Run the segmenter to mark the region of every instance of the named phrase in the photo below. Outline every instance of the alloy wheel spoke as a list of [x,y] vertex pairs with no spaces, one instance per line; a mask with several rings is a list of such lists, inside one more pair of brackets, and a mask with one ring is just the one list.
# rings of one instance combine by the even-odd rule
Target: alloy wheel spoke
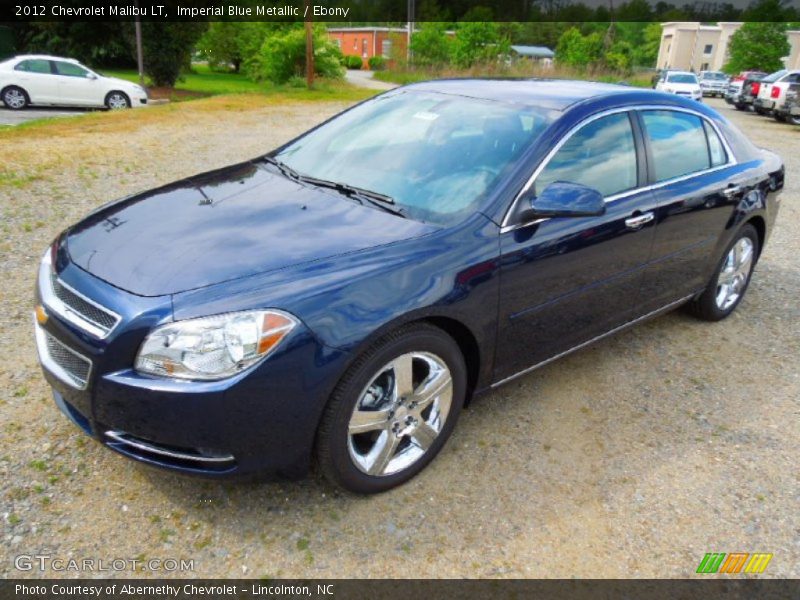
[[397,358],[392,364],[392,368],[394,375],[394,392],[395,400],[405,397],[411,396],[414,392],[413,379],[413,360],[411,354],[406,354]]
[[380,475],[384,473],[395,453],[400,440],[395,434],[387,430],[382,433],[376,441],[367,458],[368,475]]
[[357,410],[352,414],[349,424],[348,431],[350,435],[358,434],[376,430],[385,429],[388,427],[390,413],[389,410],[379,410],[375,411]]
[[417,410],[422,411],[434,401],[438,397],[451,391],[452,385],[452,379],[447,371],[438,371],[430,381],[425,382],[418,391],[414,399]]
[[424,451],[427,451],[433,443],[438,435],[438,433],[431,425],[426,422],[422,422],[413,433],[411,436],[413,442]]

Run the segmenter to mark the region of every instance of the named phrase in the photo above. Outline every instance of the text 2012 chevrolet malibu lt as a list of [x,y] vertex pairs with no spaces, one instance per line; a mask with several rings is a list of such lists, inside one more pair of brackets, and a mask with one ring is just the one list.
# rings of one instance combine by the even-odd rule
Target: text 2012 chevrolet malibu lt
[[60,235],[42,259],[38,280],[35,328],[40,359],[59,408],[88,434],[115,451],[145,463],[211,477],[257,475],[303,476],[314,459],[326,476],[342,487],[362,493],[384,491],[413,477],[435,457],[451,433],[464,403],[473,396],[626,326],[685,304],[701,319],[722,320],[738,306],[775,219],[785,170],[779,157],[755,146],[711,108],[677,96],[619,86],[573,82],[452,80],[403,87],[360,104],[263,157],[175,183],[105,205]]

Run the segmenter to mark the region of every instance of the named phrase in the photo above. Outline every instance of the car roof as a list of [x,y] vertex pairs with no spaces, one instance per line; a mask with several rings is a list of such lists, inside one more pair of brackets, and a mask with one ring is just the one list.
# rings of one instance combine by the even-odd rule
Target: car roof
[[455,95],[485,100],[534,106],[561,111],[572,105],[588,99],[606,97],[631,91],[635,89],[625,85],[583,81],[538,79],[500,79],[466,78],[427,81],[409,85],[399,89],[423,91]]
[[24,60],[28,59],[51,60],[55,60],[74,63],[79,65],[79,61],[75,59],[55,56],[42,54],[28,54],[24,55],[18,55],[9,60]]

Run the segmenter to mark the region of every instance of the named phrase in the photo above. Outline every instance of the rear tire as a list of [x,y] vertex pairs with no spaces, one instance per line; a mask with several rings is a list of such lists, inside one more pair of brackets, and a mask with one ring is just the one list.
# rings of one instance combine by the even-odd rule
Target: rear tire
[[26,91],[19,87],[15,86],[7,86],[2,92],[2,99],[5,106],[11,110],[20,110],[26,108],[30,103],[29,97]]
[[776,121],[781,122],[786,122],[787,120],[786,116],[785,115],[774,112],[773,117]]
[[746,293],[760,251],[758,233],[752,225],[745,224],[725,250],[707,288],[702,294],[687,305],[689,312],[701,319],[709,321],[719,321],[729,316],[737,307]]
[[425,468],[441,450],[454,428],[466,395],[467,371],[464,359],[456,342],[441,330],[428,324],[419,323],[406,326],[381,338],[356,359],[339,382],[327,405],[317,434],[316,449],[318,466],[327,479],[336,485],[352,492],[364,494],[383,492],[406,482]]

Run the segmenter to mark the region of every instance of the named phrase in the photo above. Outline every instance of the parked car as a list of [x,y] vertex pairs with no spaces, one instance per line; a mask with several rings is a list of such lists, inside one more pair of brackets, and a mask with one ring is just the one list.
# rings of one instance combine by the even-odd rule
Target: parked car
[[752,81],[758,81],[768,73],[757,71],[744,71],[736,76],[732,77],[728,85],[725,96],[726,102],[733,105],[739,110],[744,110],[749,106],[745,100],[743,91],[744,85],[748,80]]
[[43,106],[105,107],[109,109],[118,109],[145,106],[148,100],[147,91],[137,84],[120,79],[101,75],[73,59],[42,55],[22,55],[0,63],[0,98],[6,107],[13,110],[20,110],[30,105]]
[[747,77],[742,84],[742,88],[738,103],[735,104],[735,108],[739,110],[747,110],[753,108],[755,100],[758,96],[762,80],[763,80],[765,76],[759,76],[754,73]]
[[780,76],[773,79],[776,74],[763,80],[759,92],[758,97],[755,101],[755,106],[758,111],[765,114],[772,113],[775,119],[783,122],[786,117],[786,113],[774,110],[784,104],[786,91],[791,84],[800,83],[800,70],[782,71]]
[[771,96],[771,91],[774,84],[784,79],[790,72],[784,69],[774,72],[760,80],[758,90],[755,96],[753,106],[755,112],[762,115],[766,115],[771,113],[775,103]]
[[700,71],[699,76],[699,82],[703,96],[719,97],[723,97],[727,88],[729,79],[726,74],[718,71]]
[[784,102],[780,107],[776,107],[775,112],[784,115],[784,119],[796,125],[800,125],[800,83],[792,83],[785,92]]
[[682,96],[688,97],[697,101],[702,101],[703,94],[697,77],[694,73],[682,71],[668,71],[660,81],[655,85],[657,90]]
[[103,206],[59,235],[42,258],[36,289],[35,332],[40,360],[59,409],[97,442],[138,461],[182,472],[218,478],[262,474],[302,477],[314,456],[321,471],[339,486],[358,492],[379,492],[401,484],[423,469],[443,447],[468,399],[626,327],[684,305],[700,318],[716,322],[732,314],[743,298],[757,260],[776,219],[785,170],[778,155],[756,148],[723,116],[688,97],[607,84],[562,81],[440,80],[402,87],[365,101],[264,156],[134,195]]

